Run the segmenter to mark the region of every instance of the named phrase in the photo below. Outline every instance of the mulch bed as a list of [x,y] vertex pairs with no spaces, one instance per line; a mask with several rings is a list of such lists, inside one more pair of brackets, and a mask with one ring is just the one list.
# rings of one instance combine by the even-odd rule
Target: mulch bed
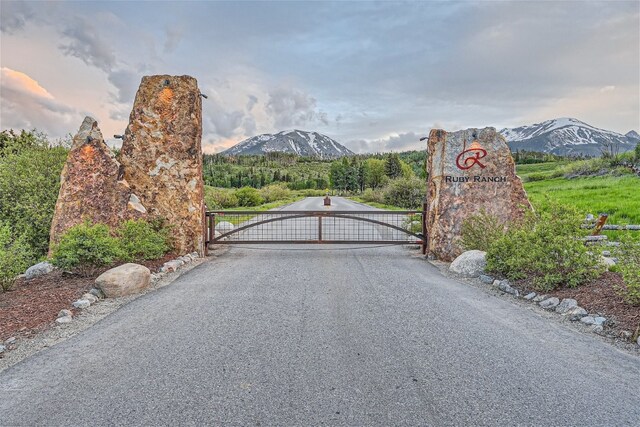
[[573,288],[564,287],[547,293],[548,296],[554,296],[560,299],[567,298],[575,299],[577,303],[591,314],[597,313],[606,318],[611,322],[607,324],[614,330],[619,331],[625,330],[634,333],[640,325],[640,305],[631,305],[624,300],[619,289],[624,289],[624,283],[622,278],[618,273],[606,272],[598,278],[584,285]]
[[[57,270],[51,273],[30,280],[18,279],[12,290],[0,293],[0,343],[11,337],[30,337],[44,330],[53,325],[61,309],[68,309],[77,314],[78,310],[72,307],[72,303],[94,287],[95,278],[110,268],[97,269],[84,276],[67,273]],[[157,260],[140,262],[154,273],[166,262],[175,258],[176,254],[168,254]]]

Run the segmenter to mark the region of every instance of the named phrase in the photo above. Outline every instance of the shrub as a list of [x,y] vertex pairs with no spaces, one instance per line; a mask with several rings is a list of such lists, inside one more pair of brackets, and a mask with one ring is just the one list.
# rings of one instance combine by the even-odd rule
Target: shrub
[[634,240],[630,237],[625,237],[622,242],[620,249],[616,251],[618,262],[615,269],[622,275],[626,289],[622,289],[621,292],[626,301],[632,304],[640,304],[640,243]]
[[374,190],[370,188],[368,188],[362,193],[361,198],[366,202],[373,202],[383,204],[385,201],[383,192],[379,190]]
[[119,243],[122,253],[122,259],[128,261],[150,260],[160,258],[171,249],[169,230],[163,226],[163,221],[148,222],[143,220],[130,220],[125,222],[117,229],[117,235],[119,239]]
[[317,189],[304,189],[306,190],[301,190],[296,194],[299,194],[305,197],[317,197],[324,196],[329,193],[328,192],[327,190]]
[[235,196],[237,197],[239,206],[248,207],[258,206],[264,203],[264,198],[261,196],[259,191],[254,188],[250,187],[243,187],[235,191]]
[[520,224],[511,223],[507,232],[488,245],[487,254],[487,270],[500,274],[512,280],[526,279],[538,291],[549,291],[561,285],[572,287],[579,285],[600,275],[603,270],[596,255],[588,249],[580,238],[584,231],[580,229],[581,215],[571,208],[553,204],[547,211],[537,216],[532,213]]
[[12,235],[10,225],[0,222],[0,288],[5,291],[9,289],[13,286],[16,276],[24,272],[27,267],[35,260],[24,236],[16,237]]
[[506,224],[495,216],[488,214],[484,209],[465,220],[462,225],[461,232],[461,245],[466,250],[471,250],[475,249],[487,252],[492,244],[502,238],[506,229]]
[[231,208],[239,206],[239,202],[236,196],[233,191],[224,189],[205,186],[204,196],[206,205],[210,209],[216,209]]
[[121,247],[117,239],[110,234],[109,226],[102,224],[92,225],[89,221],[85,222],[70,228],[61,238],[58,244],[54,245],[52,256],[52,263],[60,268],[77,272],[85,275],[91,273],[95,267],[108,266],[117,260],[125,258]]
[[417,209],[421,207],[426,195],[426,186],[424,182],[416,178],[399,178],[391,181],[384,191],[384,202],[387,204],[409,209]]
[[268,203],[280,200],[285,200],[291,198],[291,191],[283,184],[272,184],[262,188],[259,192],[260,196]]

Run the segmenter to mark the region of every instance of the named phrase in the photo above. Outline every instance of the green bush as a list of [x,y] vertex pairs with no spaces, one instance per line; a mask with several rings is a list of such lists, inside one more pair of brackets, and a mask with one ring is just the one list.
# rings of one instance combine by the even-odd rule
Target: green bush
[[24,272],[26,268],[30,266],[35,260],[24,236],[15,237],[12,234],[10,225],[0,222],[0,288],[5,291],[9,289],[13,286],[16,276]]
[[426,195],[426,185],[422,180],[415,178],[399,178],[391,181],[384,190],[384,201],[386,204],[400,207],[408,209],[417,209],[421,207]]
[[245,207],[249,207],[258,206],[264,203],[264,198],[260,194],[260,193],[257,189],[250,187],[243,187],[235,191],[235,196],[237,197],[239,206]]
[[615,269],[622,275],[625,285],[625,289],[621,289],[622,296],[631,304],[640,305],[640,244],[629,236],[622,239],[622,244],[616,252],[618,262]]
[[161,257],[171,249],[171,245],[169,233],[167,228],[163,227],[161,221],[153,222],[149,222],[142,220],[130,220],[125,222],[117,229],[117,235],[122,253],[122,259],[126,261],[135,261],[156,259]]
[[204,196],[206,205],[208,209],[220,209],[231,208],[239,206],[239,202],[238,199],[232,190],[211,187],[209,186],[205,186]]
[[99,267],[111,265],[116,261],[126,257],[117,239],[110,234],[109,226],[102,224],[92,225],[89,221],[85,222],[70,228],[61,238],[58,244],[54,245],[52,253],[52,264],[62,269],[74,271],[83,274],[90,274],[95,267]]
[[374,190],[370,188],[368,188],[362,193],[361,198],[366,202],[373,202],[383,204],[385,201],[384,195],[383,191],[379,190]]
[[506,228],[506,224],[495,216],[488,214],[484,209],[476,214],[471,216],[463,222],[461,230],[461,245],[466,250],[479,250],[487,252],[492,244],[504,236]]
[[585,233],[579,228],[582,219],[581,215],[571,208],[553,204],[548,210],[537,216],[532,213],[521,223],[511,223],[507,232],[501,237],[489,244],[487,252],[487,270],[504,276],[511,280],[525,279],[538,291],[549,291],[561,285],[572,287],[580,285],[600,275],[603,270],[596,255],[586,247],[580,237]]
[[289,199],[291,196],[291,191],[283,184],[271,184],[259,190],[259,194],[264,200],[264,202],[268,203],[276,201]]
[[324,196],[328,193],[327,190],[317,189],[303,189],[305,190],[300,190],[296,193],[305,197],[317,197]]

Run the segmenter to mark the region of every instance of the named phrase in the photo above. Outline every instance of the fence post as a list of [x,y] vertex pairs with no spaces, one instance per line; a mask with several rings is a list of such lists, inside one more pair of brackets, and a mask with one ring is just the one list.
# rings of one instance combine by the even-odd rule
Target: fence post
[[322,216],[318,216],[318,241],[321,242],[322,242]]
[[426,255],[427,249],[426,238],[427,240],[426,225],[427,217],[428,203],[424,201],[423,205],[422,214],[422,234],[423,238],[422,247],[422,255]]

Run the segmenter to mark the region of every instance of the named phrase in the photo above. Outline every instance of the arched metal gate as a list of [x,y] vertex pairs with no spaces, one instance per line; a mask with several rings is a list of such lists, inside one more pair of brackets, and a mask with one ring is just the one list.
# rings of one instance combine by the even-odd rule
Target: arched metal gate
[[392,211],[372,210],[354,211],[350,210],[302,211],[289,210],[283,211],[206,211],[206,246],[253,243],[266,244],[416,244],[424,247],[426,243],[423,231],[423,211]]

